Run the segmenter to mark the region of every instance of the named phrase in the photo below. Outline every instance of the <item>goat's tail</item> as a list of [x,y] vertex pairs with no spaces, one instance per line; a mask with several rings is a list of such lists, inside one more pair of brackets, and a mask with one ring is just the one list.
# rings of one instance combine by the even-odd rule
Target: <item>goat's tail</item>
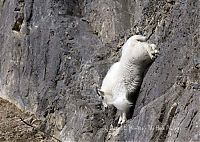
[[133,38],[132,39],[134,40],[143,42],[147,40],[147,37],[145,36],[139,35],[135,35],[131,37]]

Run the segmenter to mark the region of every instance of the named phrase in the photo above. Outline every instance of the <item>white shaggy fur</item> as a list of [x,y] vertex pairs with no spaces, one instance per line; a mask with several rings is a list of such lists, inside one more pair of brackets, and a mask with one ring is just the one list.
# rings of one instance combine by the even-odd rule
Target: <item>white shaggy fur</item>
[[119,62],[114,63],[109,70],[103,81],[101,88],[98,92],[102,97],[103,95],[103,103],[106,108],[108,104],[109,105],[114,105],[121,113],[119,120],[118,124],[122,124],[126,121],[127,113],[132,105],[133,103],[129,98],[135,96],[137,92],[135,91],[140,88],[143,78],[144,75],[148,68],[157,56],[159,52],[156,48],[156,44],[150,44],[146,42],[146,37],[139,35],[135,35],[131,37],[130,37],[124,45],[123,44],[122,51],[122,55]]

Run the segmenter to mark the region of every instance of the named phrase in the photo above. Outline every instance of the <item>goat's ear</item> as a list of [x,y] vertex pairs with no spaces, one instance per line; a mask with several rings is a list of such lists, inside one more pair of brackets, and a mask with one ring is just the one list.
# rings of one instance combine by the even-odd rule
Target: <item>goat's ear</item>
[[96,87],[96,91],[99,96],[102,97],[104,96],[104,92],[100,90],[100,89]]

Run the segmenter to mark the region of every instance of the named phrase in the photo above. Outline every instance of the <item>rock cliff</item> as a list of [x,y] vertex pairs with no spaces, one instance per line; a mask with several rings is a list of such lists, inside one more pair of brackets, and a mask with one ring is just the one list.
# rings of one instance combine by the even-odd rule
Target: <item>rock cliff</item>
[[[196,0],[162,0],[158,1],[154,0],[123,0],[13,0],[0,0],[0,97],[5,100],[0,101],[1,105],[6,99],[12,107],[8,107],[8,109],[21,109],[17,115],[21,119],[21,123],[30,124],[26,127],[32,127],[31,132],[23,131],[25,133],[37,134],[32,131],[42,132],[46,141],[128,141],[141,142],[152,141],[167,142],[200,141],[200,106],[200,1]],[[119,59],[121,48],[126,39],[134,34],[140,34],[148,36],[148,40],[156,44],[160,49],[161,54],[151,66],[148,71],[143,81],[132,119],[128,120],[125,125],[118,127],[116,125],[117,113],[115,108],[111,107],[105,111],[95,91],[95,87],[100,85],[102,80],[111,64]],[[4,135],[1,129],[0,140],[9,140],[17,139],[18,135]],[[18,108],[13,108],[13,104]],[[17,130],[12,133],[20,132]],[[37,138],[35,141],[42,140]],[[2,121],[6,119],[2,117]],[[37,121],[37,126],[34,122]]]

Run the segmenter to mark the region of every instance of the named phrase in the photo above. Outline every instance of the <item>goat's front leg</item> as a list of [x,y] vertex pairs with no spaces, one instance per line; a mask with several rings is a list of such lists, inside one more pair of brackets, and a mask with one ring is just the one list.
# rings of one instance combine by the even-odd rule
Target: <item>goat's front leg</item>
[[125,123],[127,119],[126,114],[125,112],[121,112],[119,117],[118,124],[120,126]]

